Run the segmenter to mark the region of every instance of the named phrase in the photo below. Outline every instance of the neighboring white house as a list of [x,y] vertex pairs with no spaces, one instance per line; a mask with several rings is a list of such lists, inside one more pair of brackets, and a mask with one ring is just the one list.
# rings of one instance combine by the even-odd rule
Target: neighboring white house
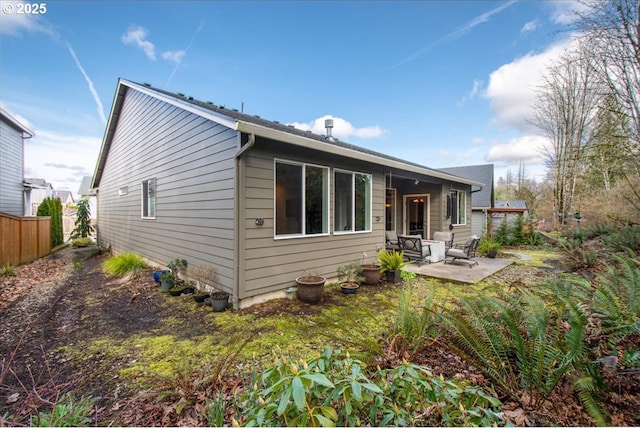
[[25,196],[24,201],[25,206],[24,213],[25,216],[37,216],[37,211],[39,206],[45,198],[52,197],[53,187],[52,185],[43,179],[33,178],[25,178],[23,183]]
[[34,137],[35,133],[28,128],[2,108],[0,108],[0,212],[11,214],[17,216],[22,216],[25,214],[24,207],[24,190],[23,186],[24,168],[24,140]]
[[92,176],[84,176],[81,182],[80,186],[78,190],[78,200],[83,199],[87,199],[89,202],[90,218],[94,220],[97,218],[97,197],[95,191],[91,190],[91,186]]

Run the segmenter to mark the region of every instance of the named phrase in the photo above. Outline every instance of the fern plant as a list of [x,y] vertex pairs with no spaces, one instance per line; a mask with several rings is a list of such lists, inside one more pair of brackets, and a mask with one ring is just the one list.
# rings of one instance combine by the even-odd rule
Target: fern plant
[[575,364],[587,358],[584,343],[584,328],[588,320],[581,306],[572,300],[560,296],[551,305],[540,296],[526,290],[519,289],[506,296],[468,296],[459,298],[457,309],[444,309],[443,318],[453,339],[451,345],[457,353],[474,362],[513,399],[521,399],[521,390],[529,391],[533,407],[539,407],[564,376],[575,369]]
[[390,347],[396,348],[396,352],[401,348],[408,347],[407,351],[412,355],[423,348],[428,338],[437,336],[440,312],[434,304],[436,283],[432,281],[422,306],[414,308],[412,304],[413,287],[410,283],[402,289],[399,293],[398,313],[391,332],[392,336]]

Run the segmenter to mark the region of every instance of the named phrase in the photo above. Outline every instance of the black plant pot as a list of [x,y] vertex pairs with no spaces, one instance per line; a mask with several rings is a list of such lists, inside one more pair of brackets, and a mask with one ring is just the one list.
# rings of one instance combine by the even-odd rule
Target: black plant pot
[[392,283],[396,283],[400,282],[401,278],[401,270],[397,269],[395,270],[386,271],[385,273],[387,281]]
[[223,312],[227,308],[229,299],[229,294],[225,292],[215,292],[211,294],[210,301],[212,308],[214,312]]
[[357,289],[358,291],[359,285],[357,284],[342,284],[340,285],[342,294],[357,294]]
[[203,303],[205,300],[205,299],[209,297],[209,294],[207,293],[197,293],[192,295],[195,302],[199,303]]
[[176,296],[180,296],[184,292],[185,288],[183,287],[173,287],[168,290],[170,295],[176,297]]
[[489,250],[487,253],[487,257],[490,258],[495,258],[497,255],[497,251],[495,250]]

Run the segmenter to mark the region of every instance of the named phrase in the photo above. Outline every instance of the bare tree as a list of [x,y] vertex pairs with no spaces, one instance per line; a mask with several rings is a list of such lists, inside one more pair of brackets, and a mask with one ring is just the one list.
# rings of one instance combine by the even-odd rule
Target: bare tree
[[627,201],[640,211],[640,192],[635,184],[640,178],[640,8],[640,0],[605,0],[603,1],[582,1],[584,8],[575,25],[580,35],[580,43],[592,51],[597,59],[594,64],[600,79],[622,108],[621,112],[627,117],[629,134],[622,149],[627,161],[623,170],[623,176],[627,183],[630,191]]
[[566,221],[568,214],[572,212],[572,205],[576,189],[577,180],[583,168],[582,164],[584,148],[590,136],[599,98],[596,77],[591,54],[585,50],[568,51],[555,63],[549,66],[543,79],[543,85],[539,90],[535,106],[533,124],[543,131],[550,143],[546,150],[547,165],[551,170],[554,181],[553,213],[555,226]]

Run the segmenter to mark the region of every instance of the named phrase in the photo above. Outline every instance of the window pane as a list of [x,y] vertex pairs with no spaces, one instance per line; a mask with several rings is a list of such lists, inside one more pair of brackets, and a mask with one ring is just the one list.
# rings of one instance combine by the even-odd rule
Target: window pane
[[335,192],[334,227],[334,231],[346,231],[353,230],[352,223],[352,205],[353,201],[352,190],[353,183],[352,174],[348,173],[335,172]]
[[462,192],[458,192],[459,198],[459,224],[466,224],[466,193]]
[[328,223],[327,215],[328,211],[327,188],[327,169],[310,166],[305,166],[305,217],[306,221],[305,234],[320,234],[328,232]]
[[396,205],[395,196],[396,194],[394,189],[386,189],[385,216],[385,229],[388,231],[395,231],[396,227],[395,222],[395,209]]
[[297,234],[302,234],[302,166],[282,163],[276,163],[276,235]]
[[458,221],[458,195],[457,191],[451,191],[450,195],[451,197],[451,220],[452,224],[459,224]]
[[148,215],[150,217],[155,217],[155,202],[156,198],[155,191],[155,179],[151,179],[153,180],[149,180],[148,185],[149,189],[148,190],[148,196],[149,200],[148,204],[149,208]]
[[370,181],[370,176],[359,174],[355,174],[355,231],[370,230],[370,205],[371,190]]

